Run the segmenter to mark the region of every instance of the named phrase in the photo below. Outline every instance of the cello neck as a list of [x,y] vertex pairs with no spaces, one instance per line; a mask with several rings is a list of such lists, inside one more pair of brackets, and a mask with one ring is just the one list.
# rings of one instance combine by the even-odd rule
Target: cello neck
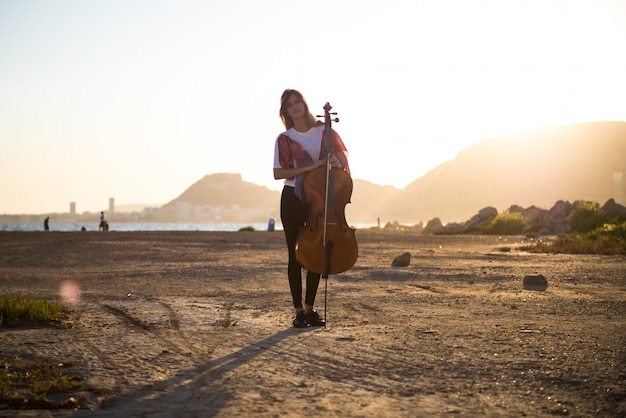
[[[329,160],[332,155],[333,151],[332,144],[333,144],[332,137],[332,122],[339,122],[339,118],[335,117],[337,114],[336,112],[331,112],[332,106],[328,102],[323,106],[324,112],[325,128],[327,157]],[[318,115],[319,118],[323,116]]]

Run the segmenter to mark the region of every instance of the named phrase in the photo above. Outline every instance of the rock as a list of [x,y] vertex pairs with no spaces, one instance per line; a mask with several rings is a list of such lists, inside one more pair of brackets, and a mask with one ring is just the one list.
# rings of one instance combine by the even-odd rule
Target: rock
[[537,207],[533,205],[527,208],[524,208],[518,205],[512,205],[508,210],[509,213],[520,213],[521,215],[528,224],[546,224],[550,222],[547,215],[548,211]]
[[478,214],[482,220],[493,219],[498,215],[498,212],[496,208],[492,207],[486,207],[482,209],[480,209]]
[[466,227],[464,223],[457,223],[454,222],[446,224],[445,229],[445,233],[450,234],[460,234],[464,232]]
[[384,229],[389,230],[387,229],[391,229],[398,230],[400,227],[400,223],[399,225],[398,221],[394,221],[393,223],[388,222],[385,226]]
[[526,290],[544,291],[547,289],[548,285],[547,279],[543,275],[540,274],[536,275],[526,275],[523,279],[523,288]]
[[486,207],[482,209],[467,222],[466,223],[466,228],[471,230],[480,229],[488,225],[497,217],[498,213],[497,209],[493,207]]
[[392,262],[392,266],[397,267],[407,267],[410,263],[411,258],[411,254],[408,252],[406,252],[395,258]]
[[443,230],[443,225],[440,219],[438,217],[432,219],[428,221],[422,232],[423,235],[428,235],[431,233],[436,233],[439,231]]
[[600,212],[605,214],[623,219],[626,219],[626,207],[616,203],[614,199],[610,199],[600,208]]
[[445,225],[435,225],[430,229],[430,233],[434,235],[453,235],[460,234],[464,232],[466,228],[464,223],[449,223]]
[[564,220],[571,212],[576,207],[571,203],[567,201],[558,200],[555,204],[549,211],[550,218],[554,221]]

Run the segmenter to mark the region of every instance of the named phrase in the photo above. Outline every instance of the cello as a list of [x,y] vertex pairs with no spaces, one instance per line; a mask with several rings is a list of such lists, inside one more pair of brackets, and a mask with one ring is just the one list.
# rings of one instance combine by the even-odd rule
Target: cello
[[326,165],[316,168],[305,175],[303,183],[304,191],[304,202],[309,206],[309,215],[305,226],[300,229],[299,235],[296,245],[296,255],[301,265],[309,271],[321,274],[326,280],[329,275],[343,272],[351,268],[355,263],[358,256],[358,247],[355,236],[355,230],[349,227],[346,220],[344,211],[345,207],[350,201],[353,185],[350,175],[342,169],[332,167],[330,159],[333,154],[332,144],[333,140],[332,121],[339,122],[338,118],[333,118],[336,114],[329,111],[333,108],[327,102],[324,107],[326,158]]

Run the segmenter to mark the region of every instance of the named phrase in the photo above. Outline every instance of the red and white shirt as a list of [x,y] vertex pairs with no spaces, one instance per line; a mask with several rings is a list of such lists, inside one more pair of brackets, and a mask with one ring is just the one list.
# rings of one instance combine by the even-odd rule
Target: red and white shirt
[[[274,156],[274,168],[295,168],[305,166],[310,164],[314,161],[326,158],[327,153],[325,139],[325,125],[318,125],[305,132],[300,132],[292,128],[280,134],[276,140]],[[344,171],[350,174],[347,158],[348,153],[344,144],[338,134],[333,129],[332,134],[332,145],[333,153],[341,161]],[[295,187],[295,178],[287,178],[284,182],[285,185]]]

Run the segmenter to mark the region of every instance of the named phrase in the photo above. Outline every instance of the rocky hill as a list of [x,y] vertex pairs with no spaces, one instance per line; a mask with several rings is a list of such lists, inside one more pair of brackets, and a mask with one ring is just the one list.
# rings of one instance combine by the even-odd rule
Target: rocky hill
[[488,139],[469,147],[458,154],[454,160],[444,163],[409,185],[382,205],[388,210],[381,215],[405,223],[413,223],[439,217],[445,222],[467,220],[481,208],[491,206],[501,211],[513,205],[549,208],[558,200],[584,200],[604,202],[612,198],[623,204],[626,176],[626,122],[598,122],[559,127],[543,128],[519,134]]

